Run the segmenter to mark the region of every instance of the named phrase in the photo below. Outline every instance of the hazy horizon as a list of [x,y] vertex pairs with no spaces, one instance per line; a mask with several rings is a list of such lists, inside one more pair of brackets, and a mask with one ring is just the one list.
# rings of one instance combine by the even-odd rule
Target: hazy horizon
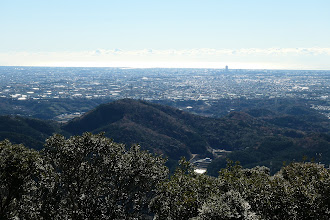
[[54,2],[37,0],[33,1],[14,0],[8,1],[0,1],[0,27],[2,31],[0,38],[0,66],[38,66],[61,67],[121,67],[144,68],[223,68],[227,65],[233,69],[277,69],[300,70],[330,70],[330,16],[328,12],[330,2],[325,0],[308,1],[304,0],[279,1],[247,0],[230,1],[226,0],[207,0],[203,1],[189,0],[159,2],[147,0],[137,1],[130,0],[118,1],[97,0],[92,2],[75,0],[67,1],[61,0]]
[[[1,65],[0,67],[15,67],[20,68],[18,67],[35,68],[86,68],[109,68],[130,69],[208,69],[221,70],[225,70],[227,66],[221,67],[202,67],[182,66],[174,67],[176,66],[171,67],[167,66],[161,67],[163,66],[145,66],[141,65],[131,66],[119,66],[121,65],[115,66],[42,66],[22,65]],[[284,69],[278,68],[230,68],[228,67],[229,72],[233,70],[254,70],[259,71],[257,70],[263,71],[261,70],[287,71],[330,71],[330,69],[294,69],[282,68]]]

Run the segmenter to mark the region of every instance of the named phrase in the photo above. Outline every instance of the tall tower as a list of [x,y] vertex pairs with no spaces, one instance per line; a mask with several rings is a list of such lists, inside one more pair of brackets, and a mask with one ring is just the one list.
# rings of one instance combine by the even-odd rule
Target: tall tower
[[226,65],[225,70],[225,72],[228,72],[228,65]]

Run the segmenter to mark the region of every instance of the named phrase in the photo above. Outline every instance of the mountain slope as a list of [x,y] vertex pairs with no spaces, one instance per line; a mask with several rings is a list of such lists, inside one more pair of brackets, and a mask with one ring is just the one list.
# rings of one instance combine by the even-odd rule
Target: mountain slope
[[[83,115],[68,122],[60,127],[59,123],[15,116],[0,116],[0,141],[6,138],[15,143],[22,143],[28,147],[38,149],[43,148],[44,140],[54,133],[60,133],[68,135],[79,135],[85,132],[99,133],[103,132],[115,141],[126,144],[129,148],[130,144],[140,144],[142,148],[158,154],[165,154],[171,162],[177,161],[182,156],[188,158],[216,157],[213,153],[212,149],[222,149],[233,152],[227,156],[233,160],[239,160],[243,166],[270,165],[275,170],[282,166],[283,161],[299,160],[304,156],[318,158],[321,163],[330,164],[330,136],[325,132],[318,131],[328,131],[327,126],[316,128],[314,124],[302,118],[298,118],[301,122],[296,125],[295,121],[285,115],[278,114],[274,116],[271,111],[261,110],[256,109],[249,112],[232,112],[221,118],[213,118],[196,115],[171,107],[138,100],[124,99],[101,105]],[[213,161],[213,175],[217,174],[218,170],[225,165],[226,159],[220,158]],[[285,118],[279,121],[274,118]]]
[[156,153],[163,153],[172,158],[178,159],[182,156],[190,157],[191,153],[198,154],[204,154],[207,152],[208,144],[194,129],[186,125],[174,112],[179,111],[181,115],[186,113],[170,107],[165,107],[167,111],[163,111],[164,106],[136,100],[125,99],[102,105],[82,116],[71,121],[62,127],[66,131],[75,134],[80,134],[87,131],[96,133],[106,131],[106,135],[112,138],[117,142],[122,142],[128,145],[137,143],[142,145],[143,148],[150,150]]
[[16,116],[0,116],[0,141],[5,139],[9,139],[12,143],[17,144],[23,144],[28,147],[33,148],[38,150],[42,148],[44,144],[46,139],[54,133],[61,133],[59,125],[55,122],[41,120],[37,119],[27,118]]
[[301,159],[303,155],[313,155],[317,153],[325,154],[324,161],[329,161],[330,153],[328,153],[330,146],[328,135],[308,132],[308,128],[303,130],[288,128],[288,125],[283,126],[262,118],[255,117],[250,114],[242,112],[232,112],[225,117],[221,118],[212,118],[200,116],[189,113],[167,106],[147,102],[128,99],[124,99],[102,105],[78,118],[74,119],[63,126],[64,130],[72,134],[80,134],[87,131],[94,133],[105,132],[108,137],[112,138],[117,142],[121,142],[130,145],[136,143],[141,144],[142,148],[147,149],[154,153],[167,155],[171,159],[176,160],[183,156],[190,159],[192,154],[197,154],[201,157],[212,157],[212,149],[223,149],[236,152],[230,158],[241,160],[243,165],[255,164],[257,163],[266,165],[275,160],[280,163],[294,159]]

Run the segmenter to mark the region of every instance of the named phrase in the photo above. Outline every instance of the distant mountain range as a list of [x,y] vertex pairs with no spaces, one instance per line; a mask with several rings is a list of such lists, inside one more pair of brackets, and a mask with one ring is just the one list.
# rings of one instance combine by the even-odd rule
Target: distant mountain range
[[[8,138],[14,143],[21,143],[32,148],[41,149],[45,139],[54,133],[60,133],[66,136],[79,135],[85,132],[99,133],[104,131],[106,136],[113,138],[115,142],[125,143],[128,147],[132,144],[140,144],[142,148],[157,154],[162,154],[168,157],[171,162],[176,161],[183,156],[190,159],[193,155],[197,158],[209,157],[214,158],[213,149],[222,149],[233,152],[227,156],[234,160],[240,160],[243,165],[247,166],[264,165],[271,166],[273,170],[278,169],[284,161],[300,160],[303,156],[314,157],[324,163],[330,163],[330,140],[328,123],[317,118],[312,121],[309,111],[305,112],[300,109],[301,115],[276,114],[270,110],[262,109],[253,109],[243,112],[232,112],[221,118],[211,118],[189,113],[172,107],[139,100],[123,99],[100,105],[94,109],[64,124],[60,124],[56,122],[15,116],[0,116],[0,139]],[[224,166],[225,158],[217,158],[210,166],[210,174],[215,175],[220,168]]]

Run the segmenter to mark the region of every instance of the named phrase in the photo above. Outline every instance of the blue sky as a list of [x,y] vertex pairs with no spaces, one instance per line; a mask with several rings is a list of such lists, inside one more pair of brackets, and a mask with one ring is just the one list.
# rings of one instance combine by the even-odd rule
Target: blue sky
[[151,0],[120,0],[115,1],[107,0],[80,1],[72,0],[43,1],[39,0],[0,0],[0,65],[80,66],[118,66],[153,67],[206,67],[223,68],[225,64],[233,68],[268,68],[291,69],[330,69],[330,0],[219,0],[169,0],[165,1]]

